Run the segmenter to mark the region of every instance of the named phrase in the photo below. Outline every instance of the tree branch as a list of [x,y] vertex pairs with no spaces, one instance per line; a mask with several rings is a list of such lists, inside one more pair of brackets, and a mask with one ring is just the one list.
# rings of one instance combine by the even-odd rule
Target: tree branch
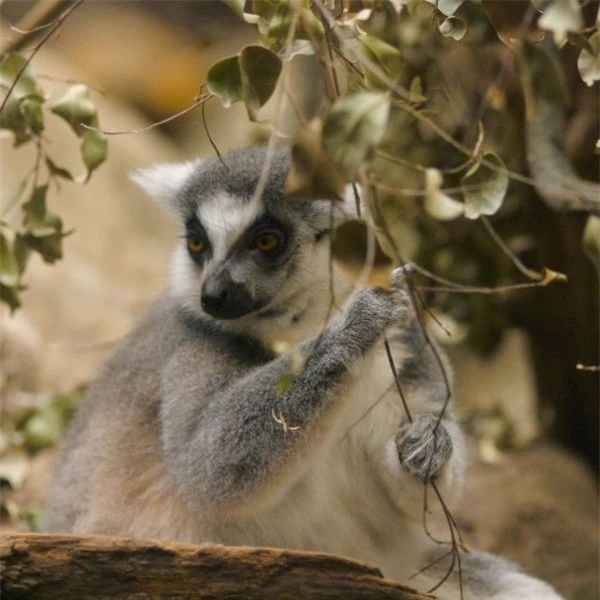
[[335,598],[371,600],[426,600],[434,598],[382,577],[376,568],[329,554],[248,547],[229,547],[212,544],[195,545],[102,536],[86,536],[39,534],[11,534],[0,539],[1,590],[3,597],[15,599],[34,597],[38,600],[97,600],[108,598],[151,600],[181,598],[194,599],[241,598],[248,600],[296,600],[300,598],[312,600],[329,600]]

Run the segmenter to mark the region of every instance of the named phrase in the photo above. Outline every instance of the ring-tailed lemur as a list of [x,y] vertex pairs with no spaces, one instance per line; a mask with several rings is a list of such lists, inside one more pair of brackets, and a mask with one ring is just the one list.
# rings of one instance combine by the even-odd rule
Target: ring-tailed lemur
[[[150,168],[134,177],[144,189],[167,205],[180,221],[183,235],[173,258],[171,288],[146,314],[86,394],[65,444],[46,510],[46,529],[57,531],[108,533],[194,542],[206,541],[330,551],[377,564],[386,576],[405,581],[448,549],[431,543],[423,528],[424,480],[433,476],[446,502],[459,496],[464,465],[463,437],[449,409],[435,427],[447,391],[431,346],[426,343],[411,311],[401,272],[395,272],[392,292],[369,288],[352,293],[351,285],[330,269],[331,210],[337,222],[343,211],[328,201],[285,200],[282,193],[290,161],[288,150],[275,150],[268,160],[265,149],[253,148],[228,153],[222,163],[215,159]],[[469,553],[461,556],[465,599],[508,600],[558,600],[552,588],[519,572],[515,566],[491,555]],[[382,340],[388,338],[414,421],[409,423],[398,396]],[[440,563],[412,580],[424,591],[442,578],[445,566]],[[440,599],[459,598],[455,575],[435,592]],[[262,193],[254,194],[265,163],[271,163]],[[288,344],[287,353],[276,353],[277,341]],[[346,308],[337,308],[346,297]]]

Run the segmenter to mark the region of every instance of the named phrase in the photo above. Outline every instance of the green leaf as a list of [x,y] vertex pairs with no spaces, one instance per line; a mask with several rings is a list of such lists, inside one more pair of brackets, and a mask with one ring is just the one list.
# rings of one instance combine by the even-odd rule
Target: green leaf
[[29,459],[25,449],[19,446],[12,446],[0,456],[0,481],[5,481],[13,489],[19,489],[23,484],[29,471]]
[[305,40],[321,40],[325,34],[322,22],[315,15],[307,6],[303,7],[293,7],[290,0],[279,0],[274,14],[270,19],[267,35],[268,38],[282,40],[288,37],[290,28],[294,19],[295,10],[299,10],[299,17],[296,22],[296,26],[294,34],[294,39]]
[[31,136],[28,130],[27,123],[21,109],[20,100],[15,98],[11,97],[6,103],[0,115],[0,128],[12,131],[14,135],[14,146],[16,147],[30,140]]
[[62,241],[70,232],[66,233],[58,233],[41,237],[37,237],[30,234],[23,236],[24,243],[32,250],[38,253],[46,263],[51,264],[63,258]]
[[218,97],[225,108],[229,108],[234,103],[243,100],[243,94],[239,56],[235,56],[229,57],[215,63],[210,69],[207,76],[207,86],[210,92],[214,94]]
[[245,46],[239,55],[223,59],[212,66],[208,73],[207,80],[208,89],[220,98],[226,108],[238,101],[244,101],[249,117],[252,121],[256,120],[258,110],[266,103],[271,96],[276,86],[282,66],[281,60],[271,51],[261,46]]
[[597,270],[600,271],[600,217],[593,215],[588,218],[583,234],[583,239],[582,241],[583,249],[594,264]]
[[411,82],[409,93],[410,93],[410,102],[415,103],[422,103],[428,100],[423,94],[423,90],[422,83],[420,76],[415,76]]
[[285,196],[310,200],[319,200],[328,199],[335,200],[342,199],[345,186],[345,182],[329,155],[324,152],[321,141],[323,122],[317,117],[307,124],[299,133],[292,148],[292,166],[285,184]]
[[[8,90],[13,84],[20,71],[24,68],[27,62],[25,57],[17,53],[11,53],[6,56],[0,64],[0,87],[4,88]],[[39,98],[43,101],[43,91],[31,74],[29,67],[27,67],[20,76],[11,94],[11,98],[16,98],[19,100],[29,96],[35,96]]]
[[[495,153],[485,152],[483,156],[467,173],[461,180],[461,187],[465,202],[465,216],[470,219],[474,219],[482,215],[491,215],[497,212],[503,202],[508,186],[509,180],[504,163]],[[481,162],[486,162],[494,165],[496,169],[485,166]]]
[[463,2],[463,0],[425,0],[435,6],[440,12],[446,16],[450,16],[453,15]]
[[84,387],[80,386],[67,393],[54,396],[35,412],[27,417],[19,428],[19,432],[27,449],[36,450],[55,445],[60,441],[68,424],[72,417],[84,391]]
[[467,28],[466,23],[462,18],[450,16],[443,21],[439,26],[440,33],[445,37],[449,37],[459,42],[464,37]]
[[20,107],[21,112],[26,123],[30,130],[36,135],[40,134],[44,128],[44,124],[42,108],[43,102],[39,97],[34,96],[24,98],[21,102]]
[[369,55],[389,74],[395,78],[404,64],[404,61],[399,50],[376,36],[367,34],[359,38],[361,44]]
[[62,228],[62,224],[59,218],[55,215],[47,211],[46,200],[48,185],[36,187],[29,201],[21,206],[25,214],[24,225],[28,233],[36,237],[41,237],[59,232]]
[[[0,128],[7,129],[13,132],[15,136],[15,146],[19,146],[31,139],[31,134],[39,134],[44,128],[42,109],[42,105],[44,101],[43,91],[32,76],[27,67],[20,76],[10,95],[6,101],[0,117]],[[8,91],[26,63],[26,58],[16,52],[8,55],[0,64],[0,86]]]
[[12,313],[21,306],[19,294],[22,288],[20,287],[8,287],[0,283],[0,301],[8,305]]
[[20,271],[19,264],[15,256],[14,252],[5,236],[0,232],[0,283],[7,287],[13,287],[18,285],[20,277]]
[[[62,239],[71,232],[63,233],[61,218],[47,210],[46,201],[47,186],[41,186],[35,189],[30,200],[21,207],[25,213],[24,226],[26,230],[20,241],[21,245],[40,254],[45,262],[52,263],[62,258]],[[24,247],[21,254],[26,256]]]
[[24,241],[22,234],[16,233],[13,248],[14,256],[18,266],[19,270],[19,274],[22,275],[25,270],[26,265],[30,255],[30,250]]
[[87,176],[86,181],[90,177],[92,172],[100,166],[107,159],[107,141],[104,134],[96,130],[88,130],[83,134],[81,146],[81,153],[83,161],[87,169]]
[[282,62],[276,54],[261,46],[246,46],[241,52],[239,57],[243,95],[244,102],[251,120],[256,120],[258,109],[268,101],[275,89],[282,67]]
[[59,166],[47,156],[45,161],[50,173],[55,176],[70,180],[74,180],[72,174],[67,170]]
[[98,117],[96,108],[93,102],[88,88],[83,84],[75,84],[69,88],[65,94],[51,106],[51,111],[66,121],[72,128],[79,138],[88,131],[84,126],[98,128]]
[[31,416],[26,422],[21,431],[25,445],[28,449],[35,450],[54,445],[60,440],[64,431],[64,424],[61,413],[57,407],[50,403]]
[[578,58],[577,65],[580,76],[587,86],[592,86],[594,82],[600,80],[600,33],[596,32],[587,40],[591,50],[590,52],[585,48],[583,48]]
[[425,193],[424,209],[428,214],[436,219],[443,221],[452,220],[464,214],[465,210],[465,205],[455,200],[441,191],[441,186],[443,182],[443,178],[439,170],[431,168],[426,170],[425,175]]
[[390,107],[390,98],[386,92],[355,91],[342,96],[333,106],[326,118],[323,129],[323,146],[342,172],[348,181],[352,181],[356,176],[360,167],[371,161],[374,156],[376,146],[385,133]]
[[294,378],[294,374],[290,371],[281,374],[275,383],[274,390],[275,394],[279,396],[287,392],[291,386],[293,382]]
[[32,506],[28,506],[23,509],[22,513],[22,517],[26,524],[29,532],[42,532],[42,514],[39,508]]

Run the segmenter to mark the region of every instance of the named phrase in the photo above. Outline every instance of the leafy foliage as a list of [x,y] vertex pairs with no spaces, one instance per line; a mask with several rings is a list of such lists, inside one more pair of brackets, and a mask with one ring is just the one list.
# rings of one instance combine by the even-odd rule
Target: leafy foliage
[[461,180],[461,185],[465,201],[465,216],[473,220],[481,215],[494,215],[501,206],[507,191],[509,181],[504,164],[498,156],[491,152],[486,152],[481,158],[464,176]]
[[[572,44],[580,50],[578,69],[588,86],[598,79],[598,34],[585,25],[580,3],[576,0],[524,3],[509,11],[495,10],[497,3],[466,0],[365,0],[341,5],[323,0],[270,0],[260,1],[224,0],[241,19],[257,27],[265,58],[274,65],[276,56],[283,62],[298,53],[318,55],[328,96],[315,114],[307,115],[293,146],[293,167],[285,187],[288,197],[341,200],[345,183],[361,186],[368,219],[337,232],[333,255],[338,265],[355,279],[372,283],[368,277],[361,277],[369,241],[369,261],[374,259],[372,240],[379,236],[396,262],[419,259],[431,272],[441,271],[455,279],[457,291],[483,285],[485,291],[509,287],[516,259],[508,248],[471,225],[482,217],[496,216],[500,225],[516,212],[523,189],[511,183],[518,158],[512,149],[522,140],[508,139],[498,128],[507,101],[504,90],[495,90],[492,77],[468,85],[481,86],[484,102],[476,107],[466,88],[441,71],[453,72],[449,64],[500,40],[510,48],[519,64],[528,111],[546,110],[548,96],[563,104],[567,91],[561,66],[546,30],[560,44]],[[214,64],[209,75],[209,88],[227,106],[241,100],[253,121],[264,102],[244,89],[243,75],[254,60],[261,78],[247,76],[268,99],[278,85],[285,68],[258,69],[259,61],[249,55],[242,68],[242,53]],[[451,293],[431,291],[426,299],[469,328],[485,330],[492,297],[470,296],[455,302]],[[519,271],[537,285],[548,284],[544,272],[523,267]],[[492,326],[496,333],[504,326],[499,321]],[[443,56],[452,56],[442,68]]]
[[[67,393],[48,397],[32,395],[29,403],[13,406],[9,414],[5,414],[0,435],[0,487],[4,489],[19,490],[25,482],[31,469],[31,459],[41,451],[56,446],[62,438],[84,391],[83,387],[78,387]],[[30,530],[39,530],[39,508],[35,506],[20,505],[7,494],[0,497],[0,510],[7,515],[14,524],[20,523]]]
[[[35,162],[31,170],[20,183],[13,197],[6,203],[0,224],[0,253],[2,260],[0,267],[0,300],[8,305],[13,312],[21,303],[20,294],[25,288],[21,280],[32,252],[39,254],[46,263],[53,263],[63,257],[62,241],[66,235],[61,218],[48,209],[47,200],[52,182],[58,188],[58,179],[87,182],[93,172],[107,159],[107,142],[105,136],[98,130],[99,122],[96,108],[86,86],[79,84],[72,85],[62,97],[49,106],[51,112],[68,123],[81,142],[80,150],[86,173],[76,178],[49,156],[44,131],[48,98],[30,70],[27,59],[19,53],[10,53],[0,61],[0,86],[7,91],[0,112],[0,129],[8,130],[13,134],[15,147],[30,143],[36,147]],[[14,230],[4,218],[19,205],[22,212],[21,228]]]
[[228,107],[235,102],[241,101],[245,104],[249,118],[254,122],[257,118],[258,110],[268,101],[272,94],[281,71],[281,60],[269,50],[260,46],[247,46],[237,55],[221,60],[210,69],[207,80],[209,90],[220,98],[224,106]]

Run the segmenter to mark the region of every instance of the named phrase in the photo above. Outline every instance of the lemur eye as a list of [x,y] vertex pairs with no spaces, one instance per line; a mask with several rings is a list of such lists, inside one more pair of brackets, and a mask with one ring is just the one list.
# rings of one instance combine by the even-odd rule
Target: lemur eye
[[258,234],[254,240],[254,244],[256,248],[263,252],[273,252],[281,246],[283,240],[281,235],[275,232],[266,232]]
[[188,235],[187,239],[187,243],[189,250],[193,253],[200,253],[204,251],[207,246],[204,240],[200,237],[192,234],[193,235]]

